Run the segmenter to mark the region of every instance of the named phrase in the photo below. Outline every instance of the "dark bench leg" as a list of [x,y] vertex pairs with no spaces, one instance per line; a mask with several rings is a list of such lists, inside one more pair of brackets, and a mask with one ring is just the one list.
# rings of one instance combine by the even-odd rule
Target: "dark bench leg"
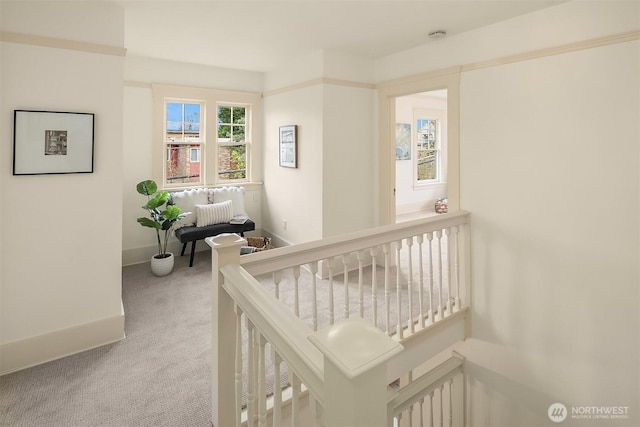
[[181,253],[181,256],[185,256],[184,255],[186,249],[187,243],[186,241],[183,245]]
[[[190,258],[189,267],[192,267],[193,263],[194,255],[195,254],[196,240],[193,240],[192,243],[191,247],[191,251]],[[186,247],[186,242],[185,245]]]

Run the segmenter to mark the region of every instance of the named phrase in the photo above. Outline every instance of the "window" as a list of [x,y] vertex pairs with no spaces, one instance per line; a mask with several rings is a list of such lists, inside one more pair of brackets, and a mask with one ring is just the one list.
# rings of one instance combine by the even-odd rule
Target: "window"
[[190,162],[200,162],[200,148],[191,148],[190,151],[191,151],[190,158]]
[[196,186],[210,186],[224,184],[248,183],[260,178],[259,163],[251,160],[252,155],[259,155],[260,151],[256,143],[256,135],[260,135],[261,95],[257,93],[226,91],[201,88],[160,85],[153,84],[154,120],[154,142],[152,159],[153,165],[153,179],[162,184],[162,188],[182,188]]
[[246,179],[247,161],[246,119],[248,107],[243,106],[219,105],[217,109],[217,133],[218,155],[218,176],[220,180]]
[[416,177],[417,184],[438,181],[440,177],[439,169],[440,159],[440,124],[439,120],[431,118],[416,118],[416,155],[415,157]]
[[167,184],[190,183],[203,183],[200,171],[200,163],[192,161],[193,157],[193,151],[199,152],[204,141],[202,130],[203,116],[202,118],[203,104],[184,101],[168,100],[165,107],[166,112],[165,129],[166,158],[165,163],[165,180]]

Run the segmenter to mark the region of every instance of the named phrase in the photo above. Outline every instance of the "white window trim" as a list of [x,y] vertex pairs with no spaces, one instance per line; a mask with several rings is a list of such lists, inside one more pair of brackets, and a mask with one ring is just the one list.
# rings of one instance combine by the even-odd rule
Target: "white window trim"
[[[160,187],[173,189],[203,186],[211,187],[219,185],[260,183],[262,175],[260,158],[261,152],[261,145],[260,141],[261,133],[262,101],[260,93],[230,91],[214,89],[169,85],[152,84],[153,104],[153,141],[152,164],[152,177]],[[181,183],[173,185],[165,185],[165,170],[163,161],[165,154],[164,134],[165,106],[165,99],[199,101],[205,104],[202,114],[205,118],[202,124],[203,132],[214,132],[209,137],[205,134],[205,144],[201,144],[201,183]],[[217,161],[216,130],[217,112],[216,108],[218,104],[227,105],[242,105],[250,107],[247,122],[248,133],[247,140],[247,169],[246,180],[218,180]]]
[[[444,147],[442,142],[443,138],[446,140],[446,111],[441,111],[436,109],[420,108],[413,108],[412,139],[412,149],[415,154],[412,158],[413,165],[413,185],[416,190],[442,184],[446,181],[442,178],[446,176],[446,147]],[[438,134],[437,149],[438,155],[436,177],[435,179],[419,181],[418,176],[417,127],[417,121],[418,119],[437,120],[438,124],[437,136]]]
[[[171,188],[187,186],[202,186],[205,181],[205,172],[201,167],[200,172],[200,178],[197,182],[183,183],[167,183],[166,170],[165,163],[169,153],[168,145],[183,145],[188,146],[198,144],[198,148],[202,154],[203,150],[206,154],[206,124],[205,101],[198,99],[189,99],[183,98],[163,97],[162,135],[161,137],[165,150],[165,158],[162,162],[162,177],[160,181],[155,180],[162,183],[162,188]],[[199,141],[186,141],[183,133],[183,141],[178,143],[166,140],[166,120],[167,114],[166,107],[167,103],[192,104],[199,104],[201,115]],[[192,147],[189,147],[189,160],[191,163],[191,151]],[[205,117],[205,121],[201,120]]]

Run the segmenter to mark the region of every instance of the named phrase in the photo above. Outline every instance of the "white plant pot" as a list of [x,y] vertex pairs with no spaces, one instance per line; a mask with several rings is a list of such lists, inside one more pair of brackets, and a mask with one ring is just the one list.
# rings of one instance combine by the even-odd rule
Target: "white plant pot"
[[169,274],[172,270],[174,266],[174,257],[173,253],[167,252],[168,257],[164,258],[158,258],[154,255],[151,259],[151,270],[154,275],[159,276],[165,276]]

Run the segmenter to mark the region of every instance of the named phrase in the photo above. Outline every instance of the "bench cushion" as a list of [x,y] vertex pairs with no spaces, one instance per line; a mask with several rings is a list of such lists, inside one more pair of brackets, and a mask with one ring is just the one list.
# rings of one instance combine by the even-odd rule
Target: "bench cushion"
[[255,230],[255,223],[249,219],[243,224],[237,224],[221,223],[202,227],[190,226],[183,227],[175,230],[175,235],[181,243],[185,243],[197,240],[201,240],[213,236],[224,233],[243,233],[243,232]]

